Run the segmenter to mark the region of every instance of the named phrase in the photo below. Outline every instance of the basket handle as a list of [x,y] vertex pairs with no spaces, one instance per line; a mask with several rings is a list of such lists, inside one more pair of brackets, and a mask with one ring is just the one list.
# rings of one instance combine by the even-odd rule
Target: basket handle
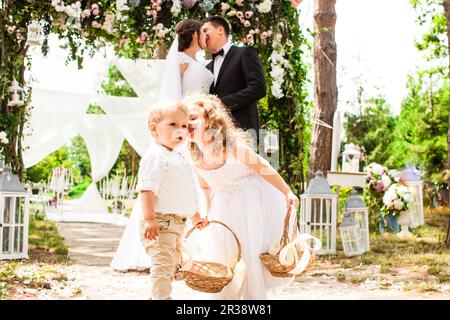
[[[289,223],[292,210],[293,212],[293,208],[292,201],[288,208],[284,221],[284,226],[283,233],[282,237],[280,241],[281,248],[288,244],[290,242],[289,239]],[[294,226],[293,229],[292,238],[291,242],[297,238],[297,213],[295,212]]]
[[[234,263],[233,267],[230,267],[233,273],[236,265],[240,260],[242,256],[242,251],[240,242],[237,236],[234,231],[225,224],[219,221],[215,220],[209,220],[207,226],[213,223],[221,225],[228,229],[232,234],[234,238],[237,243],[238,251],[237,258]],[[199,222],[186,233],[185,239],[187,239],[193,232],[193,231],[197,230],[197,226],[201,224],[203,222]]]

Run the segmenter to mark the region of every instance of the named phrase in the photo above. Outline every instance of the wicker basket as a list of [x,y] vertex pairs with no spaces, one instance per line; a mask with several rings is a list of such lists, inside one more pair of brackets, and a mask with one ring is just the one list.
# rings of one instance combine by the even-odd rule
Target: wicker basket
[[[223,226],[229,230],[232,234],[237,243],[238,249],[237,257],[234,264],[231,268],[231,273],[229,272],[229,268],[222,264],[214,262],[198,261],[192,261],[192,267],[188,270],[182,270],[183,278],[186,284],[191,288],[198,291],[210,293],[216,293],[221,291],[224,287],[230,283],[233,278],[235,266],[241,258],[241,244],[235,233],[225,224],[219,221],[212,220],[207,223],[209,224],[218,224]],[[188,231],[185,238],[187,239],[196,228],[196,225],[190,230]]]
[[[310,269],[315,259],[315,255],[311,253],[311,257],[309,262],[307,268],[298,274],[293,274],[289,272],[295,268],[295,262],[289,266],[285,266],[280,263],[279,258],[279,254],[282,248],[289,243],[289,223],[292,209],[289,206],[284,222],[284,227],[283,234],[280,241],[280,248],[276,254],[271,254],[267,252],[260,254],[260,258],[265,267],[269,270],[272,275],[276,277],[286,277],[299,276]],[[297,238],[297,215],[295,215],[292,238],[291,242]],[[304,253],[299,246],[296,246],[297,253],[299,257]]]

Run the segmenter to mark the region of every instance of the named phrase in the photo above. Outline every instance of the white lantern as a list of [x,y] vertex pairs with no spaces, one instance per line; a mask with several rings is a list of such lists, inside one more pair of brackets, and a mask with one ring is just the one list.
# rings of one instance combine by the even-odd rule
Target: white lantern
[[276,153],[279,149],[278,136],[274,133],[268,133],[264,138],[264,152],[270,156],[272,154]]
[[420,172],[412,168],[407,168],[402,171],[401,177],[402,181],[406,184],[411,191],[413,199],[413,204],[410,209],[410,215],[409,213],[410,221],[410,227],[414,228],[420,225],[424,225],[424,217],[423,194],[423,182],[420,178]]
[[23,89],[15,79],[14,78],[11,85],[9,88],[9,97],[8,106],[14,107],[15,106],[20,106],[24,105],[23,93]]
[[27,40],[26,45],[31,46],[40,45],[41,41],[42,29],[38,21],[34,20],[28,25]]
[[342,222],[339,228],[340,230],[341,237],[344,253],[347,256],[351,256],[363,254],[365,249],[361,231],[359,223],[354,217],[352,213],[345,212],[343,218]]
[[342,157],[342,172],[359,172],[359,161],[361,154],[361,153],[358,149],[354,144],[346,144],[344,147],[344,151]]
[[29,195],[21,183],[16,175],[12,174],[11,167],[6,166],[0,176],[0,259],[28,259],[28,231]]
[[366,207],[364,202],[358,194],[358,193],[354,188],[350,193],[350,195],[345,205],[344,211],[344,215],[349,214],[358,222],[361,233],[364,246],[364,252],[370,251],[370,244],[369,221],[369,212],[367,207]]
[[321,254],[331,254],[336,252],[336,226],[337,204],[337,195],[333,193],[321,171],[318,171],[313,179],[311,180],[305,193],[300,196],[301,200],[300,223],[300,232],[312,235],[320,240],[322,245],[321,249],[316,253]]

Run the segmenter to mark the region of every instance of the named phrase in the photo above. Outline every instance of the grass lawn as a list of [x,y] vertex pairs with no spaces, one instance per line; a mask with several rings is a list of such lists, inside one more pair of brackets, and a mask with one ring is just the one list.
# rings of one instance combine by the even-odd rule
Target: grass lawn
[[6,299],[11,298],[15,295],[19,295],[19,298],[32,297],[40,291],[35,289],[50,289],[56,285],[63,285],[67,281],[67,277],[62,270],[68,259],[68,248],[64,243],[64,239],[58,235],[56,224],[50,221],[45,221],[41,216],[31,216],[29,230],[29,260],[6,260],[0,261],[0,299]]

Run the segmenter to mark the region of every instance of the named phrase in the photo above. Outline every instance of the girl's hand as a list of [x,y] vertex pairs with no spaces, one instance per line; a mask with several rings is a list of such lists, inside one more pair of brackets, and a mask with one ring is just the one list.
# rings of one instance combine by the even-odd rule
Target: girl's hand
[[291,191],[289,191],[286,196],[287,205],[289,208],[292,204],[295,208],[295,210],[297,210],[299,206],[299,200],[297,196]]

